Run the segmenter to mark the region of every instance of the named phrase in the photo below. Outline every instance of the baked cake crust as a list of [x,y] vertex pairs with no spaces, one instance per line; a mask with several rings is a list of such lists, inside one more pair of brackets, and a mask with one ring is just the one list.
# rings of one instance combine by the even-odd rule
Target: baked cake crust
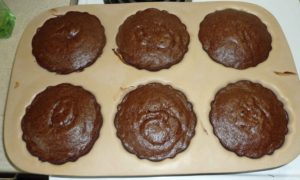
[[116,42],[118,47],[116,51],[117,54],[124,63],[131,65],[139,69],[145,69],[151,71],[156,71],[169,68],[173,65],[178,63],[183,59],[184,55],[188,50],[189,39],[189,35],[184,24],[180,20],[177,16],[176,16],[167,12],[168,11],[151,8],[141,11],[139,11],[135,14],[128,17],[120,27],[116,38]]
[[55,86],[50,86],[36,96],[30,105],[26,108],[26,112],[22,120],[21,125],[23,132],[23,139],[26,143],[27,150],[34,156],[36,156],[42,161],[47,161],[53,164],[62,164],[69,161],[75,161],[80,157],[88,153],[99,136],[99,134],[102,124],[102,117],[99,103],[98,105],[95,96],[81,87],[63,83]]
[[208,14],[200,24],[200,28],[198,36],[203,48],[214,61],[228,67],[239,69],[245,69],[251,67],[253,67],[266,60],[272,48],[271,46],[272,38],[265,24],[255,15],[242,11],[231,9],[225,9]]
[[184,151],[188,146],[192,137],[195,135],[196,117],[192,107],[192,104],[188,102],[184,94],[168,85],[163,85],[159,83],[151,83],[140,86],[126,95],[118,106],[114,122],[117,130],[117,136],[121,141],[126,150],[142,159],[147,159],[153,161],[160,161],[169,158],[175,157],[177,153]]
[[44,68],[51,72],[55,72],[59,74],[68,74],[77,71],[81,71],[95,62],[98,57],[102,54],[102,51],[106,43],[106,38],[104,32],[104,28],[101,24],[100,20],[95,16],[84,12],[76,12],[72,11],[65,14],[47,20],[37,31],[32,40],[32,52],[35,57],[38,64]]
[[255,83],[245,80],[244,80],[229,84],[227,86],[219,90],[211,104],[211,110],[209,115],[210,121],[213,127],[214,134],[216,135],[223,146],[227,149],[234,152],[240,156],[245,156],[251,158],[259,158],[267,154],[269,155],[282,146],[284,142],[288,130],[287,126],[288,122],[288,115],[284,108],[283,103],[277,99],[276,95],[270,90],[257,83]]

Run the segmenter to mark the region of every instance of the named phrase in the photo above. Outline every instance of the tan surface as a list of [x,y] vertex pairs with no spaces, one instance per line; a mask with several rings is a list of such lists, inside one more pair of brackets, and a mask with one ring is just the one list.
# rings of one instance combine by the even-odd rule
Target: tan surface
[[[287,71],[296,72],[292,58],[287,43],[277,22],[269,13],[254,5],[239,3],[156,3],[139,4],[76,6],[51,10],[40,15],[29,24],[21,41],[17,53],[11,81],[5,120],[5,144],[9,157],[13,163],[21,169],[32,172],[49,174],[64,175],[96,176],[107,175],[146,175],[179,174],[210,173],[246,171],[275,167],[288,163],[298,155],[300,151],[299,130],[295,128],[300,125],[298,120],[300,116],[300,84],[296,75],[289,75],[283,76],[275,74],[274,71]],[[40,162],[37,158],[30,155],[26,149],[25,144],[21,139],[22,134],[20,122],[25,111],[25,107],[29,105],[35,94],[43,90],[48,86],[58,84],[64,82],[70,82],[76,85],[81,85],[95,94],[102,107],[104,122],[99,138],[90,153],[73,163],[68,163],[58,166]],[[140,84],[144,84],[152,81],[156,81],[171,85],[184,92],[193,104],[198,120],[196,128],[196,134],[187,150],[177,155],[175,159],[170,159],[159,162],[151,162],[147,160],[140,160],[125,150],[116,136],[113,121],[117,106],[126,92]],[[234,154],[224,149],[213,134],[208,118],[210,103],[214,97],[215,92],[229,82],[233,82],[241,79],[247,79],[261,83],[275,92],[284,103],[290,117],[289,132],[284,145],[271,156],[265,156],[260,159],[251,159],[238,157]],[[130,66],[124,64],[113,54],[112,49],[116,47],[115,38],[119,25],[130,15],[139,10],[148,7],[155,7],[166,10],[177,15],[186,25],[191,38],[189,49],[182,62],[168,70],[163,70],[155,73],[141,70],[137,70]],[[63,76],[50,73],[38,66],[31,52],[31,40],[37,28],[47,19],[55,15],[64,13],[69,10],[87,11],[98,16],[106,29],[107,42],[102,56],[92,66],[87,68],[82,72]],[[257,15],[266,23],[273,38],[272,45],[273,49],[268,60],[254,68],[241,71],[224,67],[210,60],[203,50],[197,37],[200,23],[206,14],[217,9],[223,9],[228,7],[246,10]]]
[[23,1],[17,0],[4,0],[9,7],[14,13],[16,17],[16,23],[13,32],[12,36],[8,39],[0,39],[0,59],[1,63],[0,68],[0,140],[0,172],[10,172],[17,171],[8,161],[5,155],[3,147],[2,139],[3,131],[2,133],[3,128],[2,126],[4,113],[4,109],[7,95],[10,76],[14,58],[18,43],[24,30],[26,26],[33,17],[42,12],[50,8],[69,5],[70,0],[21,0]]

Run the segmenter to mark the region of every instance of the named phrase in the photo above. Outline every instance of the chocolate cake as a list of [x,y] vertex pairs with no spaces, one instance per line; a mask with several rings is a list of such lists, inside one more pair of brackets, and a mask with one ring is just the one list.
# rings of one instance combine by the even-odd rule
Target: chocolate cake
[[267,26],[255,15],[243,11],[231,9],[225,9],[208,14],[200,24],[199,37],[203,48],[213,60],[225,66],[240,69],[245,69],[251,67],[253,67],[266,60],[272,47],[271,46],[272,38],[267,29]]
[[251,158],[259,158],[265,155],[269,155],[282,146],[284,142],[288,130],[287,126],[288,122],[288,115],[284,108],[283,103],[277,99],[276,95],[271,90],[266,88],[259,84],[244,80],[229,84],[225,87],[219,90],[211,104],[211,110],[209,115],[210,121],[213,127],[214,134],[216,135],[223,146],[227,149],[234,152],[240,156],[245,156]]
[[141,11],[139,11],[135,14],[128,17],[123,24],[119,27],[119,31],[116,38],[116,42],[118,47],[116,51],[115,51],[124,63],[131,65],[139,69],[145,69],[151,71],[156,71],[169,68],[173,65],[179,63],[183,58],[188,49],[189,39],[189,35],[184,24],[180,20],[177,16],[176,16],[167,12],[168,11],[151,8]]
[[69,161],[75,161],[80,157],[88,153],[97,139],[102,125],[102,116],[100,110],[100,105],[98,104],[94,95],[80,87],[69,84],[61,84],[49,87],[45,90],[37,95],[26,109],[26,113],[22,119],[21,125],[23,132],[23,139],[26,143],[27,150],[34,156],[36,156],[42,161],[47,161],[54,164],[62,164]]
[[67,12],[66,14],[49,19],[38,29],[32,40],[32,52],[40,66],[52,72],[55,72],[59,74],[68,74],[77,71],[81,71],[86,67],[94,63],[98,57],[102,54],[103,47],[105,46],[106,40],[104,32],[104,28],[99,20],[96,16],[83,12]]
[[118,106],[114,122],[117,130],[117,136],[121,141],[126,150],[142,159],[147,159],[153,161],[158,161],[175,157],[177,153],[184,151],[188,146],[191,139],[195,134],[196,116],[192,108],[192,104],[188,102],[184,94],[168,85],[163,85],[159,83],[152,83],[140,86],[126,95]]

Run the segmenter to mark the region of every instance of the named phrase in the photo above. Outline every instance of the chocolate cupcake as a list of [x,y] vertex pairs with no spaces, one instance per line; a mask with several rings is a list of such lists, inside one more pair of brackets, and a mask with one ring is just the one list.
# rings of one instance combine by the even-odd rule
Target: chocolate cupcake
[[145,69],[151,71],[156,71],[169,68],[173,65],[179,63],[183,58],[188,49],[189,39],[189,35],[184,24],[180,20],[177,16],[170,14],[166,11],[161,11],[157,9],[152,8],[141,11],[139,11],[135,14],[128,17],[123,24],[119,27],[119,31],[116,38],[116,42],[118,47],[116,51],[115,51],[124,63],[131,65],[139,69]]
[[100,110],[100,105],[98,104],[94,95],[80,87],[69,84],[61,84],[49,87],[45,90],[37,95],[32,102],[26,109],[26,113],[22,119],[21,125],[23,132],[23,139],[26,143],[27,150],[34,156],[36,156],[42,161],[47,161],[54,164],[62,164],[69,161],[75,161],[80,157],[88,153],[97,139],[102,125],[102,116]]
[[159,83],[151,83],[139,87],[126,95],[118,106],[117,112],[114,121],[118,136],[126,150],[142,159],[147,159],[153,161],[158,161],[175,157],[177,153],[184,151],[188,146],[195,133],[196,117],[191,104],[187,100],[184,94],[168,85],[163,85]]
[[81,71],[86,67],[94,63],[98,57],[102,54],[103,47],[105,46],[106,40],[104,32],[104,28],[99,20],[96,16],[81,12],[68,12],[64,15],[58,16],[50,19],[45,22],[42,27],[39,28],[33,38],[32,43],[32,52],[40,66],[52,72],[55,72],[59,74],[68,74],[77,71]]
[[283,103],[279,101],[274,93],[270,90],[257,83],[244,80],[230,84],[219,90],[211,104],[211,110],[209,115],[211,123],[213,127],[214,133],[218,138],[222,145],[227,149],[234,152],[240,156],[245,156],[251,158],[259,158],[265,155],[269,155],[282,146],[284,142],[288,130],[287,126],[288,122],[288,115],[283,106]]
[[231,9],[225,9],[208,14],[200,24],[199,37],[203,48],[214,61],[228,67],[239,69],[245,69],[251,67],[253,67],[266,60],[272,47],[271,46],[272,37],[268,31],[266,25],[255,15],[242,11]]

